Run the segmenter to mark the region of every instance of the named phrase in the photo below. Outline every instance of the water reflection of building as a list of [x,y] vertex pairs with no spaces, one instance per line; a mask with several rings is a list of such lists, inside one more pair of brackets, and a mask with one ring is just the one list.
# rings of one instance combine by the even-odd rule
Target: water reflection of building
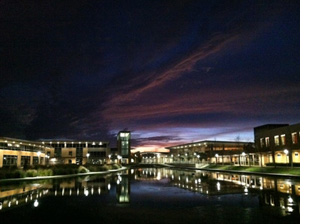
[[125,175],[119,175],[117,178],[116,195],[118,203],[129,203],[130,201],[130,181],[128,176],[127,174]]
[[186,190],[210,196],[230,194],[241,194],[246,196],[250,193],[255,194],[259,197],[260,205],[263,206],[274,206],[278,208],[282,215],[286,215],[295,212],[299,212],[300,194],[300,184],[299,180],[289,179],[284,179],[272,177],[268,177],[253,175],[247,175],[232,173],[197,171],[192,172],[188,171],[157,168],[145,168],[143,169],[136,169],[132,174],[134,179],[142,181],[146,180],[149,181],[154,181],[166,179],[171,181],[169,182],[174,186]]
[[21,185],[0,185],[0,211],[10,209],[16,208],[25,204],[31,204],[35,207],[38,207],[40,203],[40,198],[49,196],[60,197],[71,197],[75,196],[82,197],[107,194],[111,188],[111,183],[116,182],[113,175],[107,175],[107,176],[99,178],[95,176],[87,176],[83,178],[73,179],[53,180],[46,180],[34,183],[24,183]]

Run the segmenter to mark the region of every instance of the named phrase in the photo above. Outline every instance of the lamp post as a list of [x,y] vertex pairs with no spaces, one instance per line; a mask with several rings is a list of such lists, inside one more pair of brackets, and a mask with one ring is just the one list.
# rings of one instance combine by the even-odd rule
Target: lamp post
[[243,158],[244,162],[245,160],[245,166],[246,164],[246,160],[245,156],[246,156],[245,152],[242,152],[241,156],[242,154]]
[[118,155],[117,157],[118,159],[118,163],[121,163],[122,156]]
[[287,163],[287,156],[289,151],[286,149],[284,149],[284,152],[286,156],[286,165]]
[[89,162],[89,158],[90,154],[88,152],[86,155],[87,159],[87,163],[86,161],[87,165]]
[[50,156],[49,155],[45,155],[45,157],[46,163],[45,161],[46,164],[44,165],[49,164],[49,160]]
[[218,154],[215,154],[216,160],[216,164],[217,166],[217,162],[219,155]]
[[198,161],[199,164],[200,162],[200,155],[197,155]]
[[39,151],[37,152],[38,158],[38,163],[40,166],[40,159],[41,151]]

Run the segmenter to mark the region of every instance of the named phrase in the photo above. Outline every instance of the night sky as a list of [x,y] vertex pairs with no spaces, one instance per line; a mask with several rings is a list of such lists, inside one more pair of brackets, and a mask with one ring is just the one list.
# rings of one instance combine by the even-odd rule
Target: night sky
[[109,140],[114,147],[117,132],[124,129],[132,131],[133,146],[140,150],[159,150],[166,146],[200,140],[230,140],[253,141],[253,127],[270,123],[281,123],[294,124],[300,122],[300,5],[298,0],[224,1],[217,0],[185,1],[150,0],[130,1],[8,1],[0,1],[0,136],[33,140],[44,139]]

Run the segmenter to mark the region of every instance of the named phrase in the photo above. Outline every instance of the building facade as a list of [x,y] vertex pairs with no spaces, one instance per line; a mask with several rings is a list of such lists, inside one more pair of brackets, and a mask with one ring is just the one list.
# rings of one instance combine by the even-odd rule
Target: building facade
[[213,163],[237,165],[272,166],[300,166],[300,123],[292,125],[284,124],[268,124],[254,128],[254,138],[255,142],[221,141],[201,141],[167,147],[166,148],[170,150],[170,162],[191,163]]
[[166,148],[170,150],[170,156],[173,162],[204,163],[234,164],[243,165],[258,165],[259,161],[258,156],[254,149],[254,143],[250,142],[244,142],[222,141],[207,141],[200,141],[168,147]]
[[256,150],[260,153],[262,165],[281,165],[298,166],[300,163],[300,123],[292,125],[284,124],[269,124],[257,127],[254,128],[254,132],[255,146]]
[[122,163],[127,164],[130,162],[130,158],[131,140],[131,132],[129,131],[120,131],[117,136],[117,146],[119,158],[120,159]]
[[30,165],[45,165],[48,159],[46,151],[50,150],[50,147],[33,141],[29,141],[11,138],[6,138],[0,137],[0,168],[3,167],[16,166],[18,167]]
[[50,162],[55,164],[59,163],[64,164],[75,164],[80,165],[88,163],[95,164],[103,164],[107,161],[110,154],[109,142],[99,141],[58,141],[52,140],[54,141],[42,142],[43,146],[44,145],[50,146],[46,153],[51,157]]
[[50,141],[45,141],[41,142],[37,141],[31,141],[2,137],[4,138],[0,138],[0,168],[3,167],[13,166],[22,167],[26,165],[68,164],[75,164],[80,165],[88,163],[93,164],[102,164],[111,162],[110,159],[111,152],[110,151],[109,142],[99,141]]

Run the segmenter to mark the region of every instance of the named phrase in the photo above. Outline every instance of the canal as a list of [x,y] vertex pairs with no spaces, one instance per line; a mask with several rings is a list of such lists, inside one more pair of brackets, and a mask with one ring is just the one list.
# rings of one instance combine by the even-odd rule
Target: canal
[[138,168],[105,175],[92,175],[74,178],[60,179],[51,179],[0,184],[0,223],[5,223],[79,223],[169,223],[231,223],[300,223],[300,180],[298,179],[216,172],[198,171],[187,171],[175,169],[157,168]]

